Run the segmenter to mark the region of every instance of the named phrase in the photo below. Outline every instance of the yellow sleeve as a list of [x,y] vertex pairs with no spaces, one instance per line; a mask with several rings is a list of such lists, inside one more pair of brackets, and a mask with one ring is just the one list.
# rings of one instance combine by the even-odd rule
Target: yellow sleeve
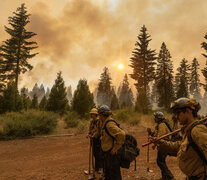
[[163,139],[159,141],[161,143],[157,145],[163,150],[169,153],[177,153],[178,152],[180,147],[181,141],[175,141],[175,142],[164,140]]
[[120,149],[123,144],[125,140],[125,132],[121,129],[113,122],[108,122],[110,123],[107,123],[106,127],[111,136],[115,137],[114,138],[114,148],[118,149],[116,150]]
[[194,127],[191,132],[191,136],[193,140],[199,148],[203,153],[204,154],[206,159],[207,159],[207,127],[204,125],[198,125]]
[[166,124],[164,123],[160,123],[158,128],[158,132],[157,135],[158,133],[157,137],[160,137],[166,134],[170,133],[170,131]]

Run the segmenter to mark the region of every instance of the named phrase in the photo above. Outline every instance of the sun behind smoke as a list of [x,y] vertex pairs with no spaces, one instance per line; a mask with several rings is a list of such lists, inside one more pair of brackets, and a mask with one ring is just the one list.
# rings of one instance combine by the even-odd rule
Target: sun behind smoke
[[123,64],[119,64],[118,67],[118,69],[122,70],[124,68]]

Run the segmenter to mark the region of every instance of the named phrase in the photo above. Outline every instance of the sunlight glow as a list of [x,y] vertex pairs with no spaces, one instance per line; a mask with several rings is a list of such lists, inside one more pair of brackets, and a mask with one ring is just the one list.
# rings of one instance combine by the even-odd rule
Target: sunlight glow
[[118,66],[118,70],[119,68],[120,70],[124,68],[123,64],[119,64]]

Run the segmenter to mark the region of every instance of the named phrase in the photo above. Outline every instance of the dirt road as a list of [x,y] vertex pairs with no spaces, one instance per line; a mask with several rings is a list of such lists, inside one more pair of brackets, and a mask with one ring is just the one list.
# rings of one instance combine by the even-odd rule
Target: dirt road
[[[0,180],[86,180],[89,178],[83,174],[83,170],[88,169],[88,146],[89,140],[85,138],[85,134],[79,134],[79,135],[60,137],[55,137],[27,139],[8,141],[0,141]],[[156,164],[156,149],[154,152],[150,147],[150,169],[154,171],[151,173],[146,173],[146,160],[147,148],[141,148],[140,146],[141,150],[140,155],[137,159],[137,171],[134,171],[134,166],[132,165],[129,170],[122,168],[123,180],[155,180],[160,178],[160,172]],[[167,162],[170,169],[171,169],[177,180],[181,180],[184,179],[184,176],[178,168],[176,162],[176,158],[172,157],[168,157]],[[146,141],[146,135],[143,131],[143,129],[134,129],[130,129],[130,133],[136,136],[139,144],[140,145]]]

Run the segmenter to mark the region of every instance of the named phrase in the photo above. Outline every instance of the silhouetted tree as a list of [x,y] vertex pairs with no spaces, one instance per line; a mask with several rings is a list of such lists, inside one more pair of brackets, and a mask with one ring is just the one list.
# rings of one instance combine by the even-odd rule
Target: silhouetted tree
[[42,100],[40,101],[39,108],[41,110],[46,110],[47,102],[46,96],[43,96]]
[[62,73],[60,72],[58,73],[57,74],[57,79],[55,80],[55,84],[53,86],[49,95],[49,97],[47,105],[47,110],[55,112],[62,114],[64,114],[66,110],[68,102],[67,98],[66,97],[66,88],[64,84],[64,81],[62,77]]
[[12,82],[8,83],[6,88],[3,92],[3,112],[9,112],[13,111],[16,112],[22,110],[23,107],[21,98],[17,89],[16,86],[15,82]]
[[174,98],[173,79],[173,67],[170,53],[166,46],[164,42],[163,42],[161,46],[161,49],[159,53],[156,73],[156,87],[158,94],[158,105],[159,107],[163,107],[167,110],[169,110],[171,102],[172,102]]
[[177,85],[177,90],[176,94],[177,98],[184,97],[189,97],[188,87],[189,83],[189,81],[190,73],[189,75],[190,65],[186,63],[188,63],[189,62],[185,59],[182,59],[181,64],[180,62],[180,66],[181,67],[177,68],[178,73],[177,71],[176,77]]
[[38,109],[39,107],[38,102],[38,98],[36,94],[34,94],[33,97],[31,105],[32,110],[33,109]]
[[[149,82],[153,80],[155,76],[155,66],[154,68],[156,58],[155,55],[156,55],[155,50],[152,50],[148,48],[150,40],[151,42],[150,35],[148,35],[147,30],[145,26],[143,26],[140,31],[141,31],[140,35],[138,36],[138,40],[135,44],[135,48],[130,59],[131,62],[130,67],[134,68],[133,69],[133,73],[129,75],[136,81],[135,86],[140,97],[136,98],[141,102],[137,101],[137,103],[145,103],[143,104],[137,105],[141,107],[145,105],[144,112],[146,113],[148,112],[147,108],[150,108],[149,100],[145,101],[148,97],[148,86]],[[144,98],[143,99],[143,100],[140,99]]]
[[28,95],[27,96],[28,90],[26,88],[22,88],[21,91],[21,95],[23,107],[24,110],[28,110],[31,106],[32,103]]
[[119,99],[119,103],[121,108],[130,107],[134,106],[133,105],[133,96],[132,91],[129,87],[128,77],[126,73],[123,80],[123,81],[120,87]]
[[190,79],[190,88],[189,86],[190,93],[193,97],[193,98],[197,99],[197,100],[201,98],[200,87],[201,85],[199,75],[200,77],[198,70],[200,69],[199,65],[200,66],[196,58],[194,58],[192,62],[191,68]]
[[207,60],[205,66],[201,71],[205,79],[205,84],[202,84],[206,93],[207,93]]
[[93,94],[90,92],[89,87],[87,84],[87,80],[83,79],[80,79],[78,83],[77,88],[74,93],[74,95],[72,101],[72,109],[78,113],[82,118],[86,116],[85,115],[89,113],[89,112],[95,105],[93,98]]
[[30,22],[29,17],[31,16],[27,12],[26,8],[24,4],[21,4],[21,7],[17,8],[16,12],[12,13],[15,15],[13,17],[9,17],[9,24],[11,28],[5,26],[5,30],[10,36],[10,38],[3,42],[5,43],[0,47],[1,53],[0,55],[5,59],[6,65],[5,69],[7,76],[8,80],[15,80],[15,82],[18,89],[18,81],[19,75],[20,73],[24,73],[28,70],[30,70],[33,68],[31,64],[28,63],[28,59],[30,59],[34,57],[38,53],[29,53],[34,49],[38,47],[36,45],[37,43],[33,41],[29,41],[32,37],[36,35],[35,33],[27,31],[25,27]]
[[100,80],[98,85],[97,98],[97,103],[99,106],[105,104],[109,106],[110,108],[111,102],[111,92],[112,88],[111,86],[112,82],[111,84],[111,79],[108,68],[106,67],[105,66],[104,71],[101,75]]

